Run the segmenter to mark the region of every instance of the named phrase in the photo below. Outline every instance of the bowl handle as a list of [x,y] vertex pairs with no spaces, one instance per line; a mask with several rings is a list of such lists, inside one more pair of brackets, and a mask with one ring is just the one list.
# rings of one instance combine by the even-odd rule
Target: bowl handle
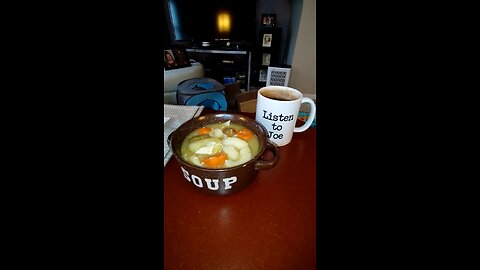
[[267,139],[266,149],[271,150],[274,155],[274,157],[273,159],[268,161],[259,159],[255,164],[255,170],[264,170],[272,168],[277,165],[280,157],[279,155],[279,151],[278,147],[269,141]]

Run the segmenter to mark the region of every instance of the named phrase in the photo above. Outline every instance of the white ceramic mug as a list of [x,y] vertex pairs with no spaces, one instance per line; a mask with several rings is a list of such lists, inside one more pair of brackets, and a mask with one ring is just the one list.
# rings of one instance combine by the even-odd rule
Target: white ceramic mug
[[[256,121],[264,126],[268,132],[268,138],[278,146],[283,146],[288,144],[292,139],[294,132],[302,132],[308,129],[313,122],[316,111],[316,107],[314,101],[308,97],[304,97],[301,92],[293,88],[281,86],[266,86],[257,91],[256,117]],[[295,127],[300,107],[302,103],[310,103],[310,108],[309,117],[305,124],[299,127]]]

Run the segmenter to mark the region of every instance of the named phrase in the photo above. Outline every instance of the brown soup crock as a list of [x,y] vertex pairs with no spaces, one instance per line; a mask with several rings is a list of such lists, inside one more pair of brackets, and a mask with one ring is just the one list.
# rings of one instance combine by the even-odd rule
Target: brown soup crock
[[[168,144],[172,151],[175,158],[179,163],[184,177],[196,190],[213,195],[226,195],[238,192],[250,184],[256,177],[260,170],[266,170],[275,167],[279,160],[279,152],[277,146],[267,139],[267,130],[253,119],[239,114],[229,113],[219,113],[217,114],[208,114],[191,119],[183,124],[168,136]],[[233,123],[239,124],[251,130],[257,135],[259,142],[259,153],[251,160],[235,167],[227,168],[212,169],[200,167],[187,163],[181,156],[181,146],[185,137],[195,130],[208,124],[217,123],[222,123],[229,120]],[[267,151],[273,152],[273,158],[269,160],[262,159],[262,155]]]

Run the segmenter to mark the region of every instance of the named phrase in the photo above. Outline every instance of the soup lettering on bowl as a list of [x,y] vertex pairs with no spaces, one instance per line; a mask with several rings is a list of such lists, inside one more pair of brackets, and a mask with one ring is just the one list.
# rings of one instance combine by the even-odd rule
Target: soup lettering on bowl
[[242,125],[230,121],[208,124],[195,130],[186,136],[182,143],[181,150],[181,157],[188,163],[195,166],[211,169],[221,169],[234,167],[245,163],[253,159],[259,153],[260,149],[259,139],[253,131]]

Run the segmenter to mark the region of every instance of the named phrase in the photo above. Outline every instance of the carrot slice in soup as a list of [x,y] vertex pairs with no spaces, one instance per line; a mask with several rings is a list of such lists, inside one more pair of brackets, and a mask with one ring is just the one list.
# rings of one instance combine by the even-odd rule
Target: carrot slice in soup
[[200,128],[198,131],[197,129],[197,134],[201,135],[208,134],[212,131],[212,129],[207,127],[204,127]]
[[241,139],[246,140],[252,139],[254,134],[253,133],[251,130],[247,129],[243,129],[239,131],[234,135],[237,137]]
[[206,167],[211,168],[216,168],[222,166],[227,158],[227,155],[224,153],[219,153],[219,154],[206,158],[202,160]]

